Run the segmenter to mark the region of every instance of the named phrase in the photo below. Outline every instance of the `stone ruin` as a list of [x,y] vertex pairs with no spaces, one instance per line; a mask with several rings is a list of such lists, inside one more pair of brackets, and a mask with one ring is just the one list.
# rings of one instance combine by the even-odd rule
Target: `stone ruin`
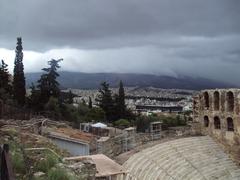
[[200,92],[198,96],[194,97],[193,104],[193,116],[194,121],[200,123],[200,128],[201,134],[205,135],[209,135],[220,142],[220,143],[224,145],[225,149],[240,163],[240,89],[211,89],[209,90],[204,90]]

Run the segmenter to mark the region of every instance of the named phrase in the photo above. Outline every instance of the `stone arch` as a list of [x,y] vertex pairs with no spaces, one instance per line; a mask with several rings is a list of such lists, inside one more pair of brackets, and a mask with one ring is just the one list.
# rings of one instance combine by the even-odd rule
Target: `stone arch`
[[220,95],[218,91],[215,91],[214,94],[214,110],[217,111],[220,109]]
[[208,116],[204,116],[204,127],[209,127],[209,120]]
[[204,92],[203,96],[204,98],[204,106],[205,108],[209,108],[209,96],[208,92]]
[[230,92],[227,92],[226,98],[227,106],[227,111],[229,112],[233,112],[234,110],[234,95],[232,91],[228,91]]
[[228,117],[227,120],[227,131],[234,131],[234,126],[233,119],[230,117]]
[[218,116],[215,116],[214,119],[214,128],[217,129],[221,129],[221,124],[220,120]]

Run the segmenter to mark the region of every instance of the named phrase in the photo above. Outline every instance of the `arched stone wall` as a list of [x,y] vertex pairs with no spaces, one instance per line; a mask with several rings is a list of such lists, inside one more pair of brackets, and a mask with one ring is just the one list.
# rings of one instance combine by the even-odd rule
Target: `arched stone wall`
[[203,93],[204,104],[204,108],[205,108],[209,109],[210,105],[209,98],[209,93],[207,91]]
[[234,95],[232,91],[228,91],[226,95],[226,105],[227,107],[226,108],[228,112],[233,112],[234,110]]
[[[239,158],[240,163],[240,155],[236,152],[240,152],[240,145],[239,147],[240,141],[240,89],[236,89],[232,88],[233,89],[217,89],[203,90],[199,95],[200,100],[199,101],[201,108],[195,109],[192,111],[196,111],[194,118],[198,120],[200,128],[201,133],[204,135],[208,135],[212,137],[221,143],[226,147],[229,152],[231,151],[233,156]],[[209,121],[209,125],[207,122],[207,116]]]
[[234,123],[232,118],[230,117],[228,117],[227,120],[227,131],[234,131]]
[[219,117],[217,116],[215,116],[214,119],[214,128],[217,129],[221,129],[221,122]]
[[213,95],[213,101],[214,109],[215,111],[219,111],[220,107],[220,93],[217,91],[215,91]]
[[208,116],[204,116],[204,127],[209,127],[209,117]]

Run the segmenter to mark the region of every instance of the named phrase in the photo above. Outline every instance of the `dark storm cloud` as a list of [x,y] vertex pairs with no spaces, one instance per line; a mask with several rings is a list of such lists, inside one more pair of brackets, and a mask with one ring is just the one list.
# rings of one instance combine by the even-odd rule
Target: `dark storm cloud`
[[[1,26],[0,31],[2,42],[11,40],[13,43],[17,35],[23,36],[28,49],[33,49],[36,47],[43,49],[49,46],[57,47],[62,46],[66,46],[86,48],[110,48],[113,46],[129,46],[124,43],[125,39],[131,40],[145,44],[148,40],[139,40],[143,36],[154,34],[167,35],[198,36],[214,36],[238,33],[240,29],[240,23],[238,23],[240,12],[240,2],[237,0],[150,0],[88,0],[74,0],[68,1],[50,0],[0,0],[0,18]],[[140,36],[138,40],[137,36]]]
[[[234,0],[60,0],[0,0],[0,48],[7,48],[0,50],[6,59],[10,59],[6,49],[14,49],[17,35],[23,37],[25,50],[31,50],[36,52],[24,52],[29,62],[25,70],[35,71],[40,69],[39,65],[43,66],[46,58],[63,56],[66,60],[62,67],[66,70],[90,72],[136,72],[175,75],[181,74],[195,76],[202,76],[236,83],[240,83],[236,77],[240,76],[237,65],[239,65],[240,29],[239,19],[240,15],[240,0]],[[222,76],[222,71],[227,71]]]

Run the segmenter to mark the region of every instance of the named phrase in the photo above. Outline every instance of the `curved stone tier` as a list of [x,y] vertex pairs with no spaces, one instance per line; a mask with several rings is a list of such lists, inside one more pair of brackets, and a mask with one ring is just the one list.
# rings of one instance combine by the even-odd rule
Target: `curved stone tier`
[[133,155],[129,160],[125,162],[123,166],[128,170],[128,174],[120,176],[116,179],[121,180],[210,180],[214,179],[229,180],[227,179],[236,180],[240,180],[240,168],[230,159],[226,153],[224,153],[220,146],[216,143],[208,136],[202,136],[196,137],[184,138],[163,143],[150,148],[148,148]]

